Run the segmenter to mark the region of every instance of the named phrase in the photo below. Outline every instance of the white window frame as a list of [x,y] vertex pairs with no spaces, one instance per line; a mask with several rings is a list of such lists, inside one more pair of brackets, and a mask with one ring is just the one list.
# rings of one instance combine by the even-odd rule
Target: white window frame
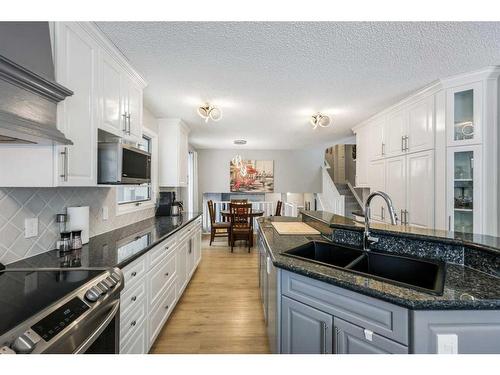
[[143,135],[150,139],[152,149],[151,156],[151,199],[146,201],[125,203],[121,204],[118,203],[118,195],[116,192],[116,216],[118,216],[135,212],[153,208],[156,206],[157,194],[159,190],[158,181],[158,134],[149,129],[143,127]]

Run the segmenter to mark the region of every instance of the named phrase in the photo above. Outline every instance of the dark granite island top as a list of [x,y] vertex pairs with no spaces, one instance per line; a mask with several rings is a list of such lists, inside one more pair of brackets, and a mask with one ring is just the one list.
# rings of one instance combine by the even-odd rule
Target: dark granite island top
[[[312,278],[386,301],[407,308],[417,310],[489,310],[500,309],[500,278],[488,274],[462,264],[447,263],[447,269],[443,295],[439,296],[425,293],[381,281],[344,270],[334,268],[286,256],[283,252],[313,240],[325,240],[322,236],[284,235],[279,235],[271,224],[272,221],[301,221],[300,219],[283,217],[258,218],[259,226],[271,255],[273,263],[276,267],[307,276]],[[342,217],[336,215],[335,221],[342,221]],[[343,219],[353,221],[344,217]]]
[[80,249],[61,254],[57,249],[44,253],[7,265],[6,268],[37,267],[69,267],[73,268],[84,267],[108,268],[113,267],[124,267],[151,249],[156,245],[175,233],[199,217],[202,213],[185,213],[181,216],[154,217],[90,238],[89,242]]

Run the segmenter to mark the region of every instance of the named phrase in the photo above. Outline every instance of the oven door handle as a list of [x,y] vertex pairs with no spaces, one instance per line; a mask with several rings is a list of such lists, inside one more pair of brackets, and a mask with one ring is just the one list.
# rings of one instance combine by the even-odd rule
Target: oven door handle
[[94,342],[101,334],[115,317],[120,307],[120,302],[118,298],[117,300],[113,302],[113,306],[111,310],[103,321],[95,331],[75,350],[73,354],[80,354],[85,352]]

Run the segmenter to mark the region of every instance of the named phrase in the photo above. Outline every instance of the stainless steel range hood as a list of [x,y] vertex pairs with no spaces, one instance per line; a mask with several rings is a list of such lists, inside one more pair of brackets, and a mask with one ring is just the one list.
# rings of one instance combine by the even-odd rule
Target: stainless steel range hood
[[72,144],[56,126],[57,103],[72,95],[72,91],[56,83],[48,22],[0,22],[0,144]]

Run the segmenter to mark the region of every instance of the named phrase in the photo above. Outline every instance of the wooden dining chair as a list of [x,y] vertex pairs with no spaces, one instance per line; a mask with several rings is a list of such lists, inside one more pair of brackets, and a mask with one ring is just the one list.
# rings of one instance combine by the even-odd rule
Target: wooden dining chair
[[275,216],[281,216],[282,208],[282,201],[277,201],[276,212],[275,211]]
[[246,240],[248,247],[248,251],[249,253],[253,242],[253,231],[252,204],[246,204],[231,204],[230,207],[231,224],[230,235],[231,252],[233,252],[235,241],[240,240]]
[[214,201],[210,200],[207,202],[208,206],[210,218],[211,228],[210,247],[216,236],[217,237],[228,237],[228,245],[230,245],[230,238],[231,222],[215,222],[215,211],[213,202]]

